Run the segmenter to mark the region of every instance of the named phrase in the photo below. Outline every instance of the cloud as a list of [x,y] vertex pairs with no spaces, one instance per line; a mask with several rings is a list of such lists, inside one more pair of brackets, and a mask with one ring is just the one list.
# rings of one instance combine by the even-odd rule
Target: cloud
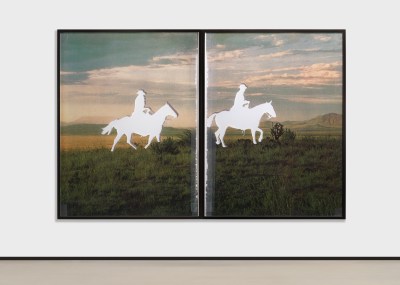
[[262,35],[258,35],[254,38],[257,39],[262,40],[269,39],[273,36],[269,34],[265,35],[264,34]]
[[79,84],[81,83],[88,78],[88,76],[87,72],[68,72],[60,70],[60,81],[62,85],[67,84]]
[[262,34],[260,35],[256,35],[258,36],[254,37],[255,40],[266,41],[270,42],[273,46],[277,47],[282,46],[285,42],[279,35],[273,34]]
[[275,46],[280,46],[284,44],[284,41],[282,40],[275,40],[274,42]]
[[319,41],[326,42],[331,40],[332,38],[331,36],[325,35],[314,35],[314,39]]
[[161,56],[157,56],[153,57],[149,64],[153,64],[166,65],[168,64],[177,65],[187,65],[194,64],[196,59],[196,57],[192,55],[194,54],[182,53],[178,53],[174,54]]
[[[91,86],[112,86],[116,88],[120,85],[129,84],[134,82],[162,83],[187,85],[194,84],[196,75],[196,59],[197,55],[194,53],[179,53],[170,55],[153,57],[150,63],[146,66],[138,65],[133,65],[96,69],[83,72],[69,72],[61,71],[60,74],[64,85],[76,84]],[[76,78],[76,82],[72,81]]]
[[74,75],[78,73],[79,72],[74,72],[70,71],[72,72],[66,71],[62,71],[61,69],[60,74],[61,76],[72,75]]
[[[189,54],[177,54],[166,56],[162,56],[154,58],[153,63],[145,66],[133,65],[96,69],[84,72],[61,72],[61,100],[66,104],[70,103],[91,104],[119,104],[132,103],[138,89],[145,89],[154,104],[161,104],[168,100],[179,102],[186,100],[191,100],[195,105],[196,85],[196,53]],[[175,63],[173,64],[160,64],[164,59]],[[76,80],[73,79],[78,76]]]
[[238,49],[234,50],[221,52],[216,52],[210,51],[212,52],[207,52],[207,61],[210,62],[219,62],[234,59],[243,56],[244,52],[244,50],[242,49]]
[[283,51],[272,53],[259,55],[259,58],[266,59],[276,58],[281,57],[288,55],[292,55],[293,53],[292,51],[288,50],[284,51]]
[[[336,86],[342,84],[342,63],[339,61],[328,63],[317,63],[309,65],[270,68],[259,70],[245,70],[241,72],[229,72],[230,76],[228,79],[221,70],[218,74],[214,74],[214,80],[208,83],[210,87],[224,87],[233,88],[237,87],[238,82],[243,82],[252,87],[281,86],[299,86],[309,88],[313,87],[331,85]],[[221,76],[221,79],[217,76]]]
[[278,68],[279,72],[275,72],[271,69],[270,73],[246,77],[245,83],[253,86],[276,85],[292,85],[296,86],[317,85],[337,85],[341,84],[342,75],[341,68],[342,64],[339,62],[325,63],[316,63],[311,65],[292,68],[286,71],[292,71],[281,73]]

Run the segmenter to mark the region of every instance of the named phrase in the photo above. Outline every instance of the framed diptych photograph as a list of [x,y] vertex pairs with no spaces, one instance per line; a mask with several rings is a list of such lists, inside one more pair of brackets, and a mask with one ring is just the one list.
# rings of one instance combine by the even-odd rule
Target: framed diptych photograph
[[127,219],[141,218],[194,219],[341,219],[345,218],[345,30],[58,30],[58,219],[94,218]]

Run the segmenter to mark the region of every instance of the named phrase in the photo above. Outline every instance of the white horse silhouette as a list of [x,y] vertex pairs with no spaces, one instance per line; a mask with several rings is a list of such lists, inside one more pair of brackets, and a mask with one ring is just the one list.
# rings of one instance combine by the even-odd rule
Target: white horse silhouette
[[145,148],[147,148],[155,137],[159,143],[160,141],[160,135],[162,128],[167,116],[178,117],[178,114],[169,103],[167,103],[163,106],[152,115],[143,113],[140,117],[138,116],[127,116],[120,119],[115,120],[109,123],[106,127],[102,129],[102,134],[110,134],[113,128],[115,128],[117,132],[111,151],[114,151],[115,146],[124,134],[127,138],[127,143],[135,149],[137,149],[135,145],[131,143],[131,137],[133,133],[138,134],[142,136],[149,136],[148,142]]
[[212,123],[214,119],[218,128],[215,133],[216,139],[216,144],[222,143],[222,147],[226,147],[223,139],[227,128],[229,127],[242,130],[242,132],[250,128],[254,144],[257,144],[255,136],[257,130],[260,134],[258,141],[261,142],[263,138],[263,131],[258,127],[262,116],[267,113],[269,119],[276,116],[275,111],[270,101],[256,106],[252,108],[244,108],[227,111],[223,111],[216,113],[212,114],[207,120],[207,127],[211,127]]

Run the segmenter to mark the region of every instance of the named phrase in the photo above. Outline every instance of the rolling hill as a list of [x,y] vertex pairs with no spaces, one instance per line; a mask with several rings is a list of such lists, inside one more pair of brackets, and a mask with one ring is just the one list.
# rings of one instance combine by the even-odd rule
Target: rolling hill
[[282,122],[283,128],[288,128],[298,133],[303,134],[321,134],[326,133],[336,135],[342,135],[342,124],[343,122],[341,114],[331,113],[325,114],[308,120],[302,121],[288,121]]

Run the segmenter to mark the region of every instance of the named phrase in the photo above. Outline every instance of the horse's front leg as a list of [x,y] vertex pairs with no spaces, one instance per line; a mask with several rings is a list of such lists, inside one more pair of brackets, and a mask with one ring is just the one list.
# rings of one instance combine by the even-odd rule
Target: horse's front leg
[[132,134],[126,134],[127,138],[127,143],[135,149],[136,149],[136,146],[135,145],[131,143]]
[[143,148],[147,149],[151,143],[152,139],[153,141],[154,136],[153,135],[149,135],[149,139],[147,145]]
[[156,136],[157,142],[160,142],[160,133]]
[[262,129],[259,128],[256,130],[260,132],[260,135],[258,141],[261,142],[263,138],[263,133]]
[[255,137],[256,133],[256,129],[251,129],[251,132],[253,140],[253,144],[257,144]]

